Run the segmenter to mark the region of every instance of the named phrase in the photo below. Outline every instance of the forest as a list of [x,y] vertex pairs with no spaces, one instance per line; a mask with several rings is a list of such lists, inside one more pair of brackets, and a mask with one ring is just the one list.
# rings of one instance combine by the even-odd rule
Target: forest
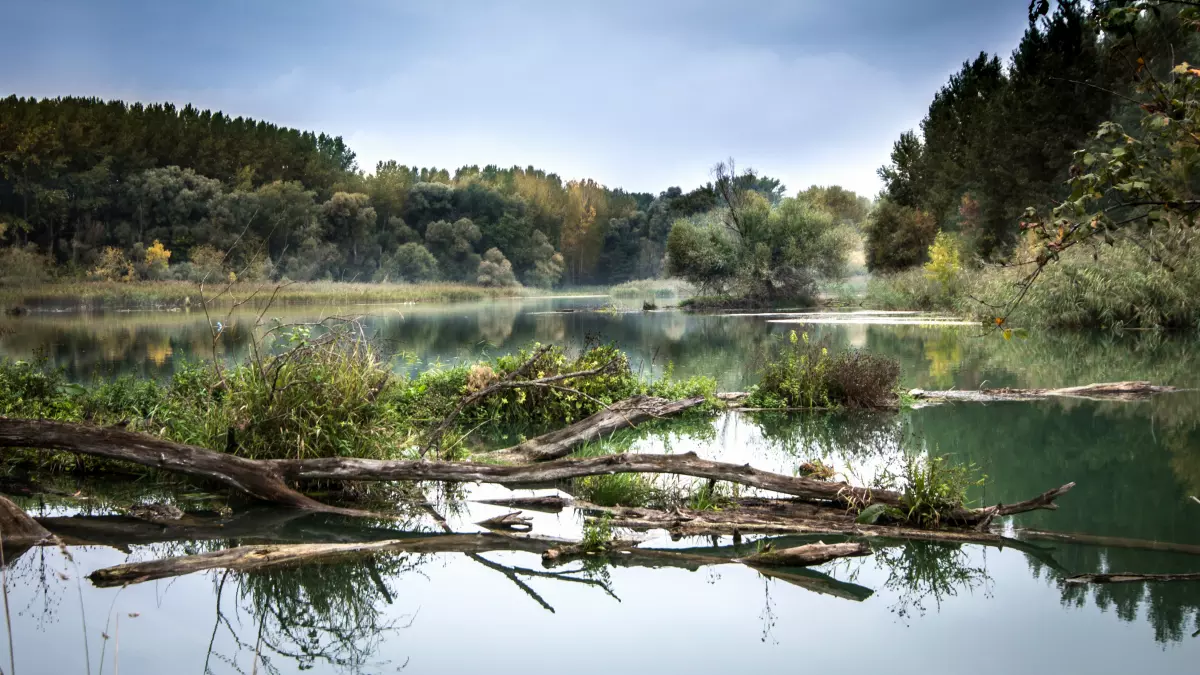
[[894,144],[890,162],[878,170],[885,186],[866,226],[866,265],[880,277],[868,293],[868,302],[879,307],[949,309],[999,321],[1015,309],[1027,323],[1062,328],[1189,328],[1198,324],[1200,272],[1193,255],[1196,175],[1197,71],[1188,64],[1200,59],[1194,2],[1059,2],[1054,5],[1036,0],[1030,4],[1030,26],[1007,62],[986,52],[966,61],[935,96],[919,129],[905,133]]
[[[372,173],[362,172],[343,140],[186,106],[131,104],[87,98],[32,99],[12,96],[0,102],[0,234],[6,237],[4,276],[11,284],[44,278],[53,269],[61,276],[115,281],[136,280],[266,279],[419,282],[442,280],[496,286],[610,284],[662,275],[667,237],[675,221],[716,209],[721,199],[712,183],[686,192],[674,186],[656,195],[611,189],[590,180],[570,180],[530,167],[465,166],[453,172],[380,161]],[[739,190],[753,190],[777,205],[786,189],[779,181],[748,171],[737,176]]]

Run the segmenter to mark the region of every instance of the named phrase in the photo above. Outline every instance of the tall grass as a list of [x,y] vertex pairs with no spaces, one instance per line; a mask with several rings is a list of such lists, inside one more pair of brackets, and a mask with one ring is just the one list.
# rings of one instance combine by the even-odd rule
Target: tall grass
[[691,295],[695,289],[689,284],[679,279],[645,279],[630,281],[614,286],[608,291],[611,296],[621,298],[644,298],[648,297],[667,298]]
[[[515,287],[488,288],[458,283],[434,283],[408,284],[317,281],[285,284],[275,291],[275,283],[240,282],[232,285],[229,292],[218,295],[224,286],[215,286],[204,290],[209,306],[227,306],[250,298],[248,305],[258,307],[274,304],[310,304],[328,302],[348,304],[422,302],[462,302],[504,298],[547,295],[552,293],[531,288]],[[201,295],[196,284],[184,281],[150,281],[134,282],[72,281],[0,288],[0,307],[41,307],[59,309],[173,308],[200,305]],[[554,291],[558,294],[575,294],[582,291]]]

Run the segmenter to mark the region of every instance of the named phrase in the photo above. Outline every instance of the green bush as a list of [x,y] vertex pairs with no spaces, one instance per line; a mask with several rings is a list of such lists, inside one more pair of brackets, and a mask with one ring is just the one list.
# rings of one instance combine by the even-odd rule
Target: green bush
[[748,402],[751,407],[776,408],[831,408],[835,407],[872,408],[890,407],[896,405],[899,376],[899,363],[889,358],[853,351],[830,354],[826,345],[811,342],[807,334],[791,331],[787,340],[768,356],[759,384],[754,388]]

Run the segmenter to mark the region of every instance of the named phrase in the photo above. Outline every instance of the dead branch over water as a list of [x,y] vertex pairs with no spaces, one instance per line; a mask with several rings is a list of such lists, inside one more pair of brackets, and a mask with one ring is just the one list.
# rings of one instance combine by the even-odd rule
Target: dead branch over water
[[[377,460],[354,458],[321,458],[297,460],[252,460],[125,430],[51,421],[0,418],[0,447],[61,450],[119,460],[199,478],[215,480],[258,499],[305,510],[358,515],[362,512],[322,504],[291,488],[289,480],[481,482],[508,485],[545,483],[589,476],[628,473],[672,474],[740,484],[812,501],[861,506],[876,503],[899,506],[903,503],[899,493],[764,471],[752,467],[702,459],[695,454],[663,455],[629,453],[578,459],[567,458],[531,464],[510,465],[414,460]],[[1073,482],[1019,503],[974,509],[956,508],[944,514],[948,523],[985,528],[994,518],[1039,509],[1056,509],[1055,499],[1074,487]]]

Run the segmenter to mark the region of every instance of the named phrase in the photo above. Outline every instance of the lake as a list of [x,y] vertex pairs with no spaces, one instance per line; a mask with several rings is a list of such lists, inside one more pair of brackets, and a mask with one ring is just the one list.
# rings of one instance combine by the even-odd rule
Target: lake
[[[988,476],[975,497],[985,503],[1021,500],[1070,481],[1079,483],[1055,511],[1024,513],[1005,525],[1020,547],[881,544],[875,554],[770,577],[729,560],[755,551],[758,542],[709,537],[674,540],[660,533],[644,544],[689,554],[658,559],[634,555],[547,567],[532,550],[391,553],[345,562],[241,573],[207,572],[113,589],[96,588],[85,575],[108,565],[265,542],[331,542],[439,535],[438,513],[453,532],[480,532],[473,523],[509,510],[472,501],[511,494],[503,487],[470,485],[429,490],[430,505],[402,505],[398,521],[372,523],[253,507],[181,538],[142,521],[135,535],[112,541],[103,533],[131,520],[115,514],[112,504],[170,496],[188,512],[212,519],[218,497],[193,489],[122,482],[54,484],[57,495],[15,495],[23,507],[72,531],[72,546],[5,552],[16,673],[281,673],[310,672],[521,673],[549,668],[581,673],[881,670],[891,673],[1145,672],[1194,674],[1200,659],[1200,583],[1072,585],[1064,577],[1086,572],[1197,572],[1200,557],[1131,547],[1064,544],[1021,533],[1035,529],[1200,546],[1200,452],[1200,393],[1182,392],[1135,403],[1072,400],[942,405],[890,413],[723,414],[702,427],[663,431],[633,440],[633,450],[684,452],[790,474],[805,460],[820,458],[847,474],[865,477],[910,453],[949,455]],[[310,322],[329,315],[358,316],[398,369],[413,371],[460,359],[505,353],[537,341],[573,346],[613,341],[632,356],[634,369],[649,374],[712,375],[724,390],[743,390],[755,380],[755,355],[766,344],[796,329],[837,349],[860,348],[898,359],[904,386],[924,388],[1049,387],[1133,379],[1200,388],[1200,342],[1159,338],[1038,334],[1011,339],[934,317],[859,313],[698,316],[667,310],[643,312],[639,301],[563,297],[438,306],[294,307],[271,311],[284,322]],[[214,355],[213,327],[220,320],[219,358],[244,357],[257,315],[182,312],[40,313],[0,321],[0,354],[21,359],[44,357],[81,382],[124,375],[166,379],[180,363]],[[531,513],[535,534],[578,538],[582,516],[568,508],[560,513]]]

